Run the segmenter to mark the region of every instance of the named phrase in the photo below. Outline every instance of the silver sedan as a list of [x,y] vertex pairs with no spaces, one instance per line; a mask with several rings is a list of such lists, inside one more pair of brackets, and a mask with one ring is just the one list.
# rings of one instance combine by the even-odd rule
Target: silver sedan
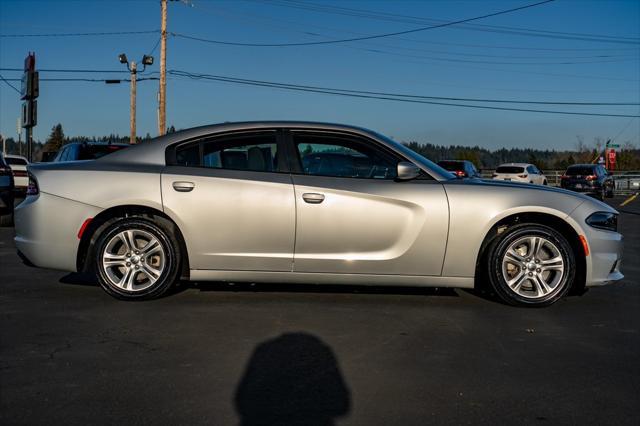
[[571,291],[621,280],[622,235],[617,232],[617,212],[604,203],[582,195],[558,189],[476,179],[461,180],[406,147],[372,131],[349,126],[299,122],[251,122],[207,126],[174,133],[92,161],[30,165],[29,197],[15,209],[16,245],[23,257],[35,266],[70,271],[93,271],[105,292],[122,299],[148,299],[163,295],[180,279],[196,281],[327,283],[473,288],[486,285],[506,303],[527,306],[549,305]]

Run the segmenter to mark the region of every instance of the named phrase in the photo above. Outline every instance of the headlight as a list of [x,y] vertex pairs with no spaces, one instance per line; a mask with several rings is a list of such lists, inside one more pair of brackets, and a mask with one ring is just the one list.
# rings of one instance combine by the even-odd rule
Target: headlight
[[617,214],[609,212],[597,212],[592,214],[586,219],[586,223],[591,226],[595,228],[607,230],[617,232]]

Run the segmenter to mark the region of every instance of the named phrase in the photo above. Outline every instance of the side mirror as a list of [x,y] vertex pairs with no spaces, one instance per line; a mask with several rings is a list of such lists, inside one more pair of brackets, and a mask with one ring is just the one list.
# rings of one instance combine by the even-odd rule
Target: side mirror
[[411,180],[416,178],[420,175],[421,171],[419,167],[414,164],[410,162],[399,162],[397,165],[397,179],[402,181]]

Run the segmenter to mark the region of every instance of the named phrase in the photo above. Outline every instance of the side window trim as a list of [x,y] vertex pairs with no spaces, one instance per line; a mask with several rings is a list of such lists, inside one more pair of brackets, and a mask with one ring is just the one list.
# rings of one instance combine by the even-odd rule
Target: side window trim
[[[216,139],[221,139],[229,137],[241,137],[244,133],[245,135],[266,134],[271,133],[275,136],[276,148],[277,146],[276,156],[278,164],[278,170],[272,171],[249,170],[235,170],[237,171],[248,171],[260,173],[289,173],[288,160],[285,152],[287,145],[284,140],[282,129],[276,128],[269,128],[265,129],[260,129],[240,130],[203,135],[192,139],[178,142],[173,144],[166,148],[165,155],[165,164],[168,166],[181,166],[177,162],[177,158],[176,151],[180,148],[192,145],[197,145],[199,152],[198,156],[199,166],[183,166],[181,167],[191,167],[206,168],[203,164],[205,144],[215,142]],[[234,170],[236,169],[223,169],[226,170]]]

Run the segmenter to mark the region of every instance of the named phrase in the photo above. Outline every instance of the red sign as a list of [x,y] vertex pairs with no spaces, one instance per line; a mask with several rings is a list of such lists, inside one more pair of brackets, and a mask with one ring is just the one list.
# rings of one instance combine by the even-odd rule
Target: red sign
[[608,155],[608,159],[609,169],[611,170],[615,169],[616,159],[616,153],[614,149],[613,148],[609,150]]

